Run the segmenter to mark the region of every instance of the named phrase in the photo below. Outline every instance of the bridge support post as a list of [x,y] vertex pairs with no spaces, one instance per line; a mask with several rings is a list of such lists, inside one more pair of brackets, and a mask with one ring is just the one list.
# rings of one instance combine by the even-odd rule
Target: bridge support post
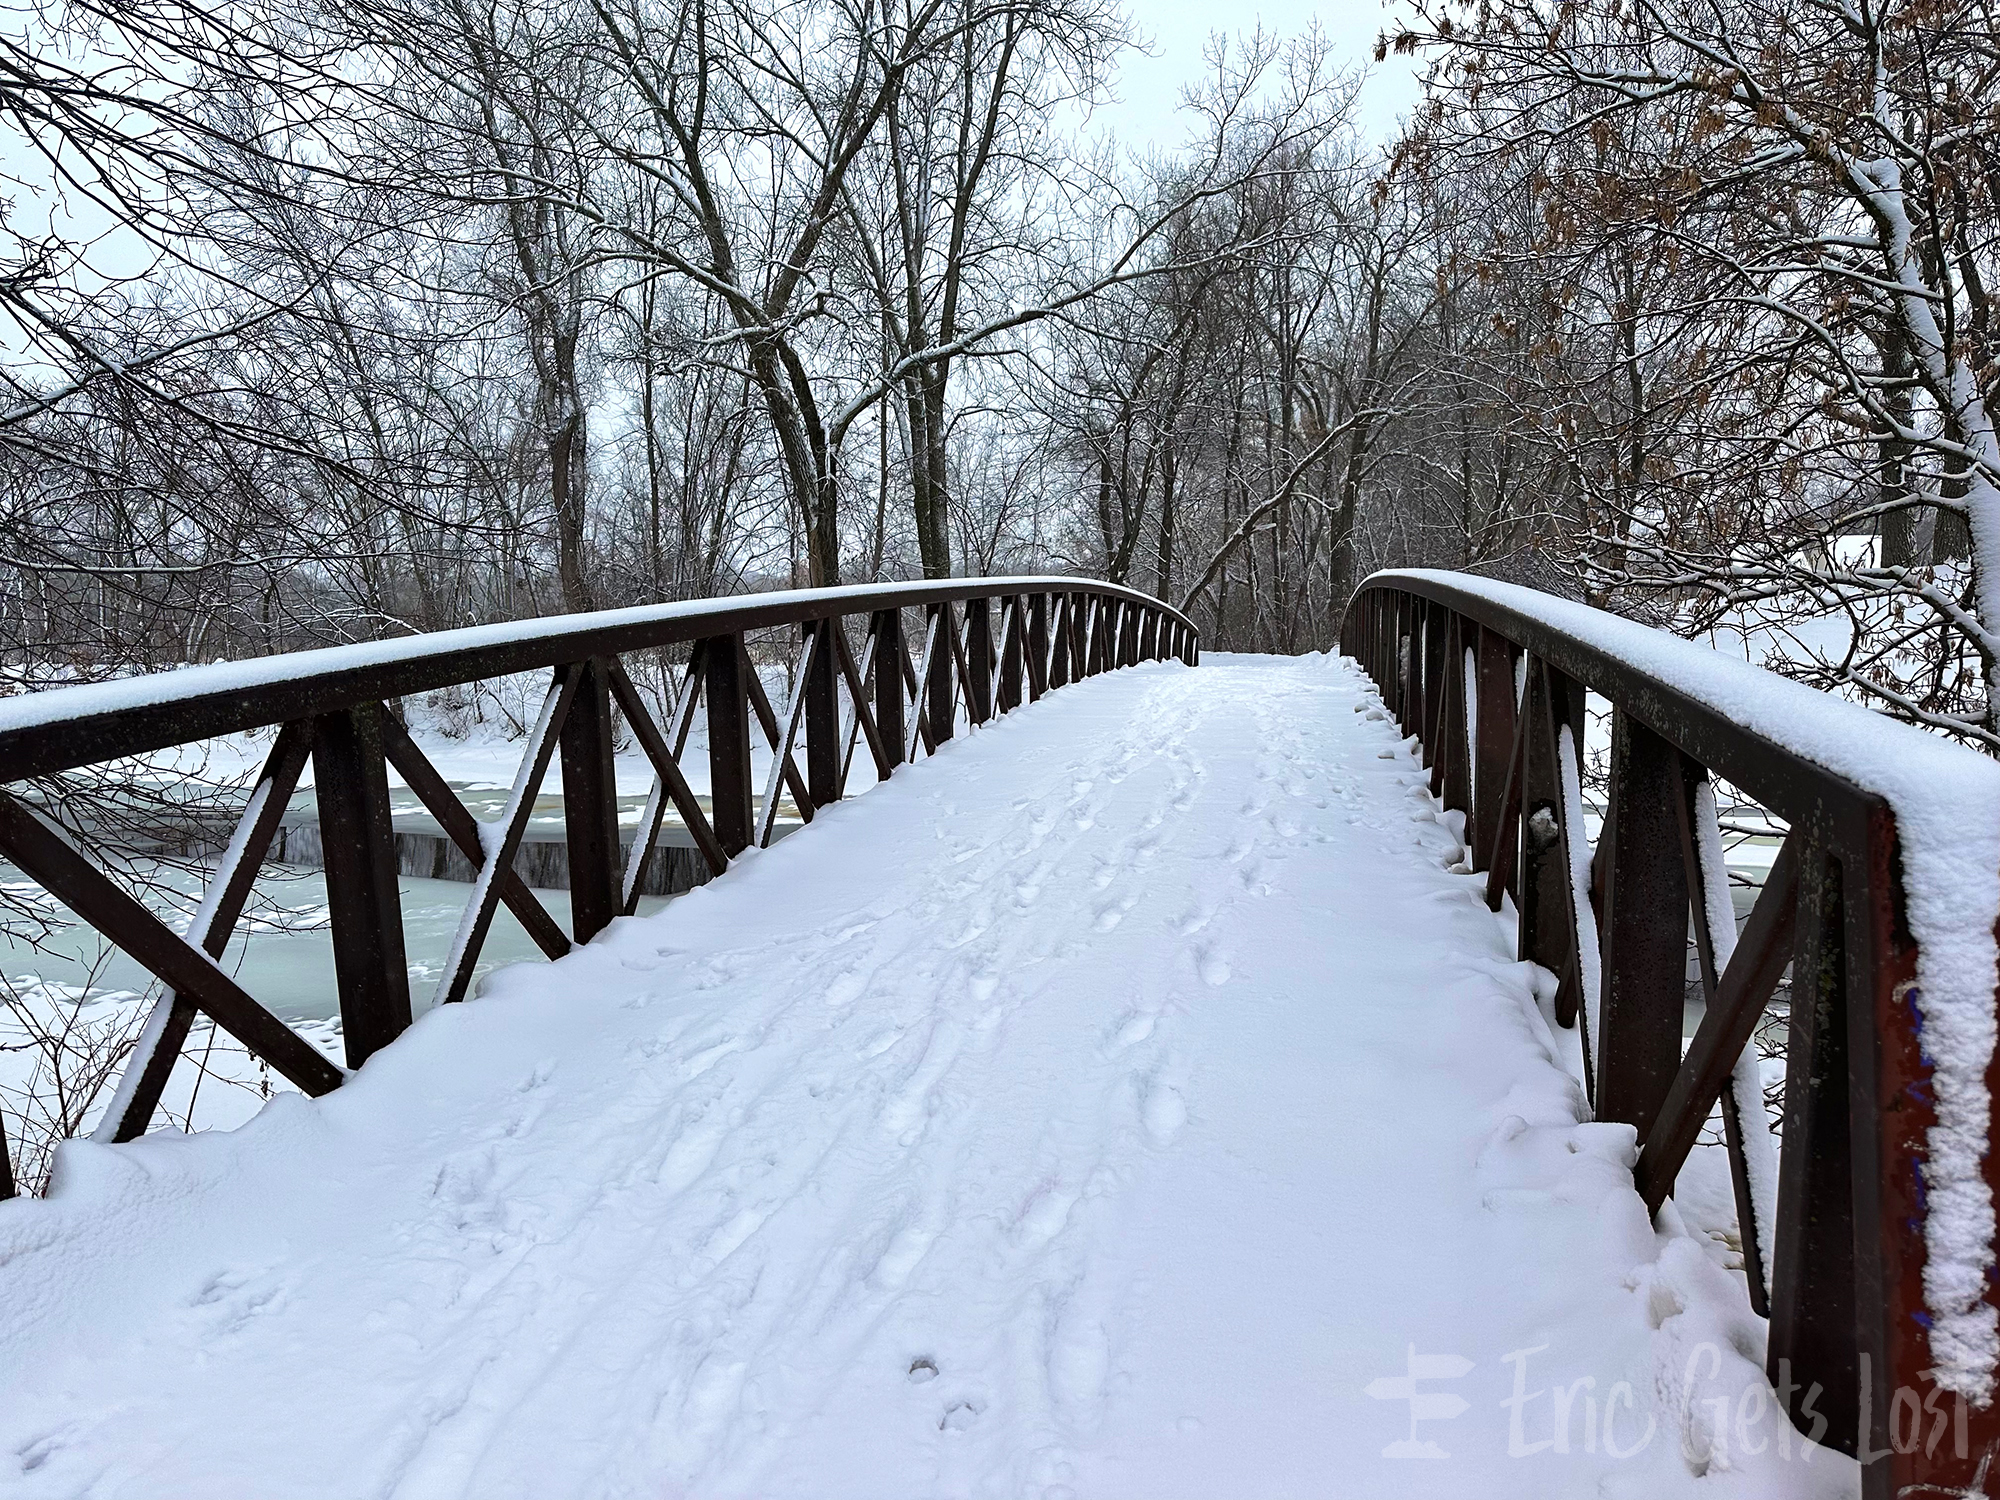
[[1027,637],[1027,684],[1030,703],[1037,700],[1049,689],[1048,671],[1050,654],[1049,615],[1050,596],[1044,592],[1030,595]]
[[922,686],[926,696],[926,718],[934,745],[952,738],[955,713],[955,657],[956,623],[955,613],[949,601],[929,606],[926,612],[929,618],[936,620],[935,635],[928,666],[928,681]]
[[1024,624],[1021,597],[1017,596],[1004,601],[1003,631],[999,654],[998,712],[1005,713],[1019,707],[1023,699],[1023,644]]
[[[1477,722],[1474,727],[1473,846],[1475,868],[1490,871],[1496,856],[1507,797],[1510,762],[1516,736],[1517,711],[1513,649],[1504,636],[1481,626],[1476,649]],[[1512,890],[1517,883],[1511,870],[1505,874],[1504,886]]]
[[973,724],[985,724],[993,715],[993,651],[991,617],[988,603],[984,598],[966,601],[966,636],[967,676],[965,691],[968,719]]
[[807,664],[805,718],[808,793],[816,808],[826,806],[840,799],[841,765],[840,720],[836,682],[838,670],[833,632],[842,628],[837,616],[809,622],[804,629],[814,645]]
[[1451,702],[1450,685],[1447,672],[1449,624],[1448,612],[1436,606],[1426,609],[1423,660],[1423,710],[1421,730],[1423,763],[1432,773],[1429,785],[1433,796],[1442,791],[1442,776],[1447,757],[1446,721]]
[[[1523,708],[1528,720],[1525,731],[1522,804],[1524,820],[1520,892],[1519,957],[1564,976],[1570,947],[1569,876],[1562,834],[1561,783],[1557,763],[1559,698],[1568,698],[1568,682],[1539,659],[1530,659]],[[1576,1024],[1576,987],[1566,981],[1557,998],[1557,1020],[1566,1027]]]
[[1602,836],[1605,888],[1602,918],[1602,980],[1595,1117],[1635,1126],[1641,1142],[1646,1139],[1680,1067],[1689,915],[1689,891],[1681,845],[1681,753],[1620,708],[1614,716],[1606,824]]
[[1396,710],[1399,727],[1404,736],[1416,734],[1421,721],[1419,689],[1421,669],[1421,604],[1413,599],[1404,599],[1399,606],[1397,627]]
[[622,911],[618,865],[620,845],[616,797],[610,675],[604,660],[587,661],[561,728],[560,747],[573,935],[578,945],[590,941]]
[[347,1065],[354,1069],[410,1026],[411,1010],[396,861],[379,704],[367,704],[317,717],[312,751],[336,976]]
[[1472,670],[1465,632],[1478,628],[1454,612],[1449,617],[1445,658],[1446,704],[1441,753],[1443,764],[1439,788],[1444,807],[1462,814],[1467,824],[1464,842],[1469,852],[1472,844],[1471,820],[1472,728],[1469,722],[1467,682]]
[[732,859],[749,847],[753,837],[748,692],[742,676],[750,668],[739,636],[710,638],[701,642],[709,744],[712,828],[724,852]]
[[903,764],[908,755],[903,674],[907,659],[900,609],[890,608],[873,613],[871,629],[875,640],[874,673],[874,715],[891,767]]

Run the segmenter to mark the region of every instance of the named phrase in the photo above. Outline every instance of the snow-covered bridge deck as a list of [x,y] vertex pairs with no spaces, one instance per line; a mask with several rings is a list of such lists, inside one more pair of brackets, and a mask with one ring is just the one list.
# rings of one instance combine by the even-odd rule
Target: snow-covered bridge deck
[[[1511,934],[1489,910],[1418,764],[1351,662],[1208,656],[1197,670],[1160,662],[1092,678],[960,739],[650,919],[628,919],[553,966],[504,970],[475,1003],[434,1011],[327,1098],[282,1097],[235,1134],[68,1147],[53,1197],[0,1208],[0,1491],[10,1496],[859,1496],[1201,1497],[1843,1493],[1853,1465],[1823,1449],[1804,1465],[1766,1404],[1763,1456],[1683,1451],[1688,1411],[1760,1392],[1761,1326],[1711,1240],[1655,1229],[1632,1185],[1630,1128],[1592,1123]],[[1451,1414],[1394,1397],[1413,1353]],[[1384,1456],[1413,1434],[1427,1461]]]

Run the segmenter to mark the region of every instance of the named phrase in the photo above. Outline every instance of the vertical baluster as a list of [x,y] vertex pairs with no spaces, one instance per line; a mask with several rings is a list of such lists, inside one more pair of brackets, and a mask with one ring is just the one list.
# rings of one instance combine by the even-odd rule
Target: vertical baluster
[[1634,1125],[1643,1144],[1670,1089],[1681,1060],[1690,896],[1682,847],[1683,789],[1680,752],[1621,709],[1615,709],[1606,821],[1600,853],[1605,873],[1596,1118]]
[[999,712],[1009,712],[1021,705],[1023,694],[1024,667],[1023,658],[1023,621],[1019,598],[1008,598],[1004,607],[998,690]]
[[[1537,657],[1529,659],[1524,712],[1522,806],[1519,957],[1562,975],[1569,949],[1568,880],[1561,834],[1560,781],[1554,751],[1556,732],[1551,673]],[[1565,1026],[1574,1025],[1576,996],[1567,985],[1557,1004],[1557,1019]]]
[[1052,689],[1069,684],[1075,677],[1074,664],[1072,618],[1074,610],[1074,595],[1066,592],[1055,596],[1053,604],[1052,638],[1049,659],[1049,684]]
[[873,627],[876,643],[874,662],[875,723],[893,767],[902,764],[906,757],[907,733],[903,676],[907,655],[900,608],[874,612]]
[[1430,789],[1435,796],[1442,788],[1443,720],[1450,704],[1449,681],[1445,669],[1448,656],[1448,612],[1442,605],[1430,604],[1426,607],[1423,656],[1424,708],[1418,732],[1422,740],[1421,756],[1423,764],[1432,771]]
[[1392,702],[1392,650],[1391,643],[1394,632],[1393,616],[1394,602],[1384,589],[1374,593],[1376,619],[1374,627],[1374,663],[1371,675],[1386,702]]
[[986,723],[993,715],[993,700],[991,620],[988,600],[982,598],[966,601],[967,627],[966,640],[967,670],[966,695],[968,720],[974,725]]
[[[1489,870],[1493,867],[1515,737],[1517,711],[1515,693],[1514,654],[1510,643],[1495,631],[1481,627],[1476,638],[1477,722],[1474,728],[1474,805],[1477,812],[1473,846],[1475,868]],[[1515,883],[1510,870],[1505,885],[1511,890]]]
[[807,668],[805,721],[808,792],[816,807],[823,807],[839,800],[841,793],[842,749],[837,683],[838,667],[832,633],[842,627],[838,616],[807,623],[804,629],[815,644]]
[[560,746],[573,934],[579,944],[590,941],[622,910],[618,864],[620,851],[614,763],[613,724],[609,677],[603,661],[587,662],[561,729]]
[[1402,602],[1398,667],[1397,723],[1404,737],[1417,734],[1421,723],[1421,629],[1423,602],[1406,596]]
[[1031,595],[1029,608],[1026,655],[1029,702],[1037,701],[1049,688],[1050,635],[1049,630],[1049,595],[1043,591]]
[[1445,807],[1463,814],[1465,821],[1464,845],[1470,851],[1473,841],[1471,737],[1467,696],[1466,634],[1478,627],[1454,613],[1450,618],[1443,670],[1446,676],[1447,705],[1443,718],[1440,753],[1444,763],[1439,790]]
[[394,837],[378,704],[367,704],[319,716],[314,728],[313,755],[328,904],[347,1064],[354,1069],[410,1026],[411,1009]]
[[[1817,1390],[1816,1411],[1829,1424],[1825,1440],[1847,1452],[1859,1418],[1853,1147],[1850,1107],[1849,969],[1843,903],[1843,870],[1820,839],[1795,827],[1793,838],[1803,838],[1794,953],[1772,1302],[1767,1369],[1789,1375],[1793,1419],[1807,1429],[1812,1422],[1799,1405],[1808,1389]],[[1878,1399],[1887,1402],[1888,1373],[1879,1364],[1873,1385]]]
[[956,653],[954,647],[957,629],[955,613],[950,602],[926,606],[927,623],[934,618],[937,622],[928,661],[927,680],[923,686],[925,697],[925,718],[933,744],[939,744],[953,737],[957,686],[955,672]]
[[724,852],[732,859],[751,846],[753,823],[748,692],[742,676],[750,668],[739,636],[724,636],[701,641],[709,746],[712,829]]

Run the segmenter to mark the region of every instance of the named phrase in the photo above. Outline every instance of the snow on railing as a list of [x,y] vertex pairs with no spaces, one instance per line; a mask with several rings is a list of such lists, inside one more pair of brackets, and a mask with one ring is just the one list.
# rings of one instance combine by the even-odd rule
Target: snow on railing
[[[194,1021],[202,1013],[304,1092],[321,1095],[347,1076],[218,966],[309,761],[318,811],[347,1069],[357,1068],[412,1021],[387,771],[391,766],[472,866],[476,878],[435,996],[444,1004],[464,999],[497,908],[503,902],[551,959],[635,909],[671,805],[711,875],[773,838],[781,800],[803,821],[845,794],[856,749],[864,744],[877,778],[1053,688],[1146,659],[1198,660],[1198,631],[1183,613],[1127,587],[1076,578],[1024,577],[933,581],[780,592],[522,621],[172,671],[0,698],[0,783],[29,783],[0,793],[0,853],[164,985],[96,1135],[116,1143],[147,1130]],[[96,865],[34,787],[36,778],[273,725],[282,727],[191,925],[177,933]],[[544,668],[554,673],[500,818],[484,822],[468,810],[389,707],[396,699]],[[549,764],[560,758],[573,930],[565,934],[517,873],[514,862]],[[622,847],[612,756],[619,713],[656,775],[629,854]],[[751,632],[796,631],[796,668],[782,716],[774,710],[745,642]],[[619,661],[624,653],[686,647],[662,727]],[[698,703],[706,708],[707,798],[696,796],[680,764]],[[752,720],[773,757],[760,800],[751,780]],[[921,659],[913,665],[905,645],[904,612],[921,617]],[[15,1192],[4,1130],[0,1131],[0,1199]],[[858,659],[847,621],[859,615],[862,644]]]
[[[1487,873],[1489,905],[1516,916],[1520,954],[1557,975],[1556,1018],[1580,1033],[1584,1080],[1597,1118],[1635,1127],[1637,1189],[1658,1213],[1705,1122],[1719,1106],[1729,1145],[1750,1298],[1770,1320],[1768,1370],[1803,1429],[1824,1418],[1829,1441],[1863,1458],[1871,1495],[1967,1493],[2000,1443],[1994,1201],[2000,1166],[1991,1151],[2000,911],[2000,765],[1974,752],[1690,641],[1534,590],[1458,573],[1404,570],[1371,576],[1348,608],[1342,646],[1369,670],[1406,732],[1420,737],[1436,794],[1465,816],[1472,867]],[[1726,885],[1713,784],[1724,780],[1784,825],[1784,840],[1739,938]],[[1752,1040],[1788,964],[1792,972],[1782,1138],[1773,1162]],[[1611,704],[1610,764],[1595,847],[1581,826],[1577,763],[1589,692]],[[1903,1442],[1914,1428],[1905,1407],[1934,1416],[1951,1401],[1965,1442]],[[1683,1057],[1682,1021],[1691,922],[1705,1011]]]

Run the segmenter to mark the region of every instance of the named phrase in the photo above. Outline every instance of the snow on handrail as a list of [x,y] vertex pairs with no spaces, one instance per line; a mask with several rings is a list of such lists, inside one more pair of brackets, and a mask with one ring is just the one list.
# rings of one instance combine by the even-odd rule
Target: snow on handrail
[[[1656,1208],[1718,1097],[1730,1127],[1747,1266],[1769,1268],[1750,1296],[1772,1319],[1769,1360],[1802,1390],[1823,1374],[1830,1388],[1818,1404],[1848,1452],[1869,1447],[1892,1458],[1891,1487],[1972,1481],[1949,1455],[1891,1453],[1885,1424],[1893,1391],[1938,1388],[1973,1406],[1973,1454],[2000,1443],[2000,1306],[1996,1306],[1992,1072],[2000,965],[2000,764],[1967,748],[1653,627],[1514,584],[1440,570],[1391,570],[1368,577],[1349,606],[1342,646],[1368,669],[1407,731],[1421,737],[1436,793],[1467,816],[1467,841],[1497,909],[1514,898],[1522,953],[1559,973],[1558,1020],[1577,1025],[1580,955],[1603,937],[1603,1034],[1583,1042],[1584,1069],[1600,1117],[1632,1122],[1639,1134],[1638,1186]],[[1726,903],[1703,899],[1714,813],[1710,776],[1726,779],[1791,825],[1783,852],[1732,957],[1733,935],[1709,930]],[[1765,1128],[1761,1100],[1736,1098],[1755,1086],[1742,1054],[1788,961],[1796,968],[1777,1231],[1765,1234],[1741,1135]],[[1586,688],[1609,700],[1615,713],[1605,832],[1593,850],[1561,808],[1561,746],[1581,730]],[[1709,1006],[1683,1059],[1680,1028],[1690,902]],[[1856,1361],[1876,1372],[1865,1399],[1854,1389]]]
[[[1081,593],[1132,603],[1162,614],[1192,634],[1193,621],[1167,604],[1122,585],[1072,577],[1025,576],[900,582],[769,592],[538,618],[291,652],[54,688],[0,698],[0,783],[280,721],[300,702],[333,707],[563,663],[588,654],[612,654],[891,607],[914,607],[1012,594]],[[107,732],[106,721],[124,717],[126,733]],[[37,732],[62,729],[60,742]]]

